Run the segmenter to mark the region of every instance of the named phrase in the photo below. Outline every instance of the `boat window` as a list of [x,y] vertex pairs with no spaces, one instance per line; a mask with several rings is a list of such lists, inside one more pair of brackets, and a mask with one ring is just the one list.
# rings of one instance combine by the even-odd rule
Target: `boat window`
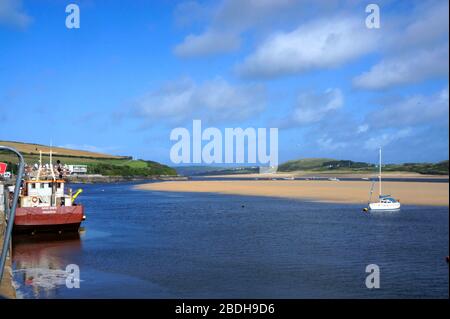
[[45,187],[44,183],[41,183],[40,186],[41,190],[42,189]]
[[34,183],[29,184],[31,185],[31,189],[35,189],[36,188],[36,184]]

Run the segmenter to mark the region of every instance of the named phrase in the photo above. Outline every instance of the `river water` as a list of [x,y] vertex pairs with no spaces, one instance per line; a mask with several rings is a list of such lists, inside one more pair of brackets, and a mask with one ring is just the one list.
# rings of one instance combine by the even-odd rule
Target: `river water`
[[[14,279],[19,297],[26,298],[448,298],[449,274],[445,258],[449,253],[449,207],[419,207],[403,205],[401,211],[393,213],[363,213],[358,205],[314,203],[294,200],[209,194],[184,194],[142,191],[133,189],[134,183],[84,185],[80,200],[86,207],[87,220],[83,224],[84,230],[78,235],[14,237],[13,242]],[[365,284],[368,264],[376,264],[380,270],[380,289],[368,289]],[[79,289],[67,284],[67,265],[79,268]]]

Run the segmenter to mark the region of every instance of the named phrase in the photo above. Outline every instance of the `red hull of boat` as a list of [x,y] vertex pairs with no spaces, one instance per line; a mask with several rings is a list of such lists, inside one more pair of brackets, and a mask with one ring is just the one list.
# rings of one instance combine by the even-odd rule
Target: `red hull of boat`
[[77,231],[84,218],[84,207],[80,205],[76,206],[45,207],[17,208],[14,223],[14,232],[57,231]]

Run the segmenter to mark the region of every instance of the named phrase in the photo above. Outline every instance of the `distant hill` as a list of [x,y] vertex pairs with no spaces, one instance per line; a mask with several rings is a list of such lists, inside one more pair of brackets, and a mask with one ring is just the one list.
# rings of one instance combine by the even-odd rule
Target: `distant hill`
[[395,171],[416,172],[421,174],[436,175],[449,175],[449,161],[445,160],[437,163],[415,163],[393,164],[389,164],[382,170],[389,171]]
[[206,166],[180,166],[175,168],[179,175],[188,176],[195,176],[216,175],[221,175],[240,174],[259,173],[259,167],[228,167]]
[[[349,160],[340,160],[329,158],[306,158],[302,159],[288,161],[278,166],[278,172],[308,171],[320,173],[326,172],[345,173],[357,173],[370,174],[376,172],[378,166],[371,163],[361,162],[357,162]],[[248,174],[259,173],[259,167],[228,167],[206,166],[197,165],[199,166],[183,166],[175,167],[176,171],[181,175],[186,176],[223,175]],[[448,160],[437,163],[417,163],[389,164],[383,165],[383,172],[411,172],[430,175],[448,175],[449,171]]]
[[[377,167],[377,165],[363,162],[356,162],[349,160],[340,160],[325,158],[304,158],[306,159],[292,160],[279,165],[278,171],[282,172],[303,171],[309,171],[324,172],[328,171],[356,172],[360,173],[365,172],[373,172]],[[383,171],[388,172],[413,172],[422,174],[437,175],[449,175],[449,161],[447,160],[436,163],[414,163],[392,164],[383,165]]]
[[224,169],[224,168],[220,167],[208,166],[176,166],[178,167],[174,167],[174,168],[177,172],[179,175],[188,176],[203,175],[209,173],[207,172],[211,172]]
[[[82,157],[91,158],[114,159],[131,159],[131,157],[125,156],[119,156],[100,153],[93,152],[82,150],[77,150],[59,147],[51,147],[52,150],[55,155],[62,156],[66,156],[84,158]],[[12,147],[16,149],[23,154],[38,155],[40,150],[44,153],[49,153],[50,149],[49,146],[38,144],[17,142],[11,141],[4,141],[0,140],[0,145]]]
[[[54,163],[58,160],[67,165],[76,164],[81,164],[88,165],[88,174],[101,174],[107,176],[146,176],[169,175],[177,175],[176,171],[170,167],[156,162],[144,160],[134,160],[129,156],[119,156],[73,149],[57,147],[51,147],[54,153],[53,158]],[[15,148],[22,153],[27,164],[33,164],[38,162],[40,149],[44,153],[50,152],[50,147],[45,145],[26,143],[7,141],[0,141],[0,145],[7,146]],[[16,156],[12,154],[4,152],[0,152],[0,162],[7,162],[10,169],[15,172],[17,160]],[[49,155],[43,155],[43,162],[48,163],[49,159]]]
[[283,171],[285,172],[301,170],[309,170],[318,168],[322,167],[325,162],[333,161],[333,159],[325,158],[303,158],[305,159],[291,160],[286,162],[278,166],[278,171]]

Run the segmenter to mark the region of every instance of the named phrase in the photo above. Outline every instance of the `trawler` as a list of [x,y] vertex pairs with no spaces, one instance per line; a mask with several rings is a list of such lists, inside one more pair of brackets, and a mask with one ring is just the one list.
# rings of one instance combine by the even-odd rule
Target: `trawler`
[[64,231],[78,231],[81,223],[85,218],[84,213],[84,207],[74,202],[82,191],[80,188],[74,195],[71,189],[66,193],[66,184],[64,171],[59,161],[55,168],[52,162],[52,151],[50,151],[50,164],[42,166],[42,152],[40,152],[40,159],[36,170],[30,173],[30,176],[23,181],[20,194],[19,201],[14,221],[14,232],[25,232],[30,233],[55,231],[60,233]]
[[[383,195],[382,192],[382,178],[381,174],[382,160],[382,151],[380,147],[379,152],[379,176],[378,174],[379,182],[379,201],[377,202],[369,203],[369,206],[370,210],[379,211],[379,210],[390,211],[399,210],[401,206],[400,202],[390,195]],[[372,194],[373,190],[373,183],[371,188],[370,195]]]

